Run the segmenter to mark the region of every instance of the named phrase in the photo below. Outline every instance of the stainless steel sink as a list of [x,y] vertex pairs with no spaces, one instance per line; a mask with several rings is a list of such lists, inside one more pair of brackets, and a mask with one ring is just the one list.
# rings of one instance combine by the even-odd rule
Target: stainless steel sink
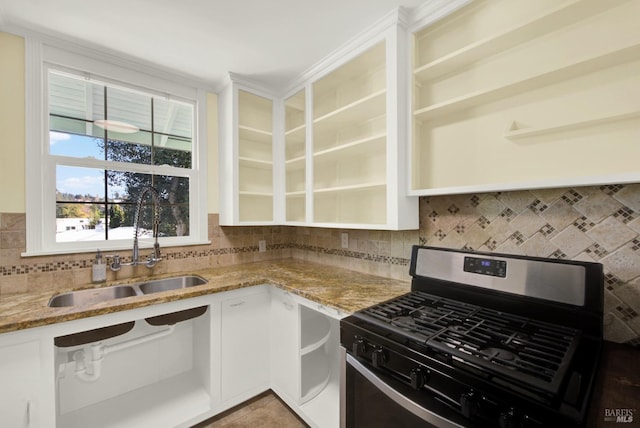
[[199,276],[192,275],[190,276],[186,276],[162,279],[161,279],[140,283],[136,284],[143,294],[147,294],[160,292],[179,289],[206,284],[208,281]]
[[138,295],[134,287],[127,285],[100,288],[74,291],[56,295],[50,299],[48,306],[53,307],[63,307],[83,305],[84,306],[121,298],[130,297]]
[[[87,306],[98,303],[127,297],[140,296],[147,294],[184,288],[205,284],[209,282],[200,276],[191,275],[154,280],[127,285],[118,285],[100,288],[75,291],[59,294],[52,297],[48,303],[49,307]],[[124,323],[100,328],[58,337],[53,341],[57,347],[66,347],[77,346],[104,340],[127,333],[135,326],[135,320]],[[154,326],[171,325],[203,315],[207,311],[208,305],[146,318],[146,322]]]
[[119,285],[107,287],[75,291],[59,294],[52,297],[47,305],[51,307],[85,306],[116,299],[135,296],[141,296],[147,294],[180,289],[205,284],[209,281],[199,276],[193,275],[189,275],[148,281],[126,285]]

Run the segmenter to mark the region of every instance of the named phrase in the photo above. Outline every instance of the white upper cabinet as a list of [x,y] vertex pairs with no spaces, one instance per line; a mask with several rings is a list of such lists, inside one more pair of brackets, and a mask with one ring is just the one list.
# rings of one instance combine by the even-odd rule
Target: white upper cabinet
[[313,83],[313,219],[315,223],[328,224],[343,224],[386,225],[388,216],[387,207],[387,120],[386,43],[382,41]]
[[627,182],[640,180],[640,147],[637,143],[640,115],[640,33],[637,29],[640,0],[557,0],[477,0],[439,21],[413,32],[412,168],[411,195],[426,195]]
[[398,230],[418,228],[418,214],[417,199],[408,196],[408,176],[406,127],[407,119],[404,107],[407,103],[406,67],[408,63],[405,46],[407,42],[406,30],[399,24],[399,15],[395,14],[381,24],[377,32],[356,44],[346,46],[334,56],[327,59],[309,77],[307,83],[307,173],[306,192],[308,213],[306,217],[312,226]]
[[402,11],[397,10],[389,14],[367,33],[343,47],[317,64],[301,77],[283,97],[275,97],[248,88],[257,85],[232,83],[220,94],[221,130],[220,137],[221,224],[281,224],[347,228],[402,230],[418,228],[418,200],[408,195],[409,183],[407,123],[408,87],[407,32],[401,24]]
[[220,198],[221,202],[220,225],[274,224],[274,195],[275,191],[274,176],[274,99],[269,95],[246,87],[233,80],[219,96],[220,148]]
[[405,16],[398,10],[379,23],[379,28],[354,45],[347,45],[333,57],[325,61],[309,79],[307,94],[310,99],[308,150],[310,155],[307,192],[312,225],[327,227],[403,230],[418,228],[418,199],[408,196],[409,181],[407,124],[408,86],[407,32],[401,22]]
[[306,124],[306,100],[304,88],[284,100],[285,142],[284,154],[285,160],[285,219],[288,224],[304,224],[306,220]]

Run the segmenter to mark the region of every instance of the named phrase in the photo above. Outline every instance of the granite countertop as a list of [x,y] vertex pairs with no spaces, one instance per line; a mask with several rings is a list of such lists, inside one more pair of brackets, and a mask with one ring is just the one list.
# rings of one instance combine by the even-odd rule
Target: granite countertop
[[[290,259],[249,263],[188,272],[157,275],[153,279],[193,274],[199,275],[208,280],[208,284],[189,288],[118,299],[87,306],[78,306],[51,308],[46,305],[54,293],[50,291],[38,293],[30,293],[7,296],[0,296],[0,333],[30,328],[131,309],[261,284],[271,284],[313,301],[350,313],[403,294],[410,290],[410,282],[395,280],[319,264]],[[150,277],[121,281],[113,281],[103,286],[139,282],[150,279]]]

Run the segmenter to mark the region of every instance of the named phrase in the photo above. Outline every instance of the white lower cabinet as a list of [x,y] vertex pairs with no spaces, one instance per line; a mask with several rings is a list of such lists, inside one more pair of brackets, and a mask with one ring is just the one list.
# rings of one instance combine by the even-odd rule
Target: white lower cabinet
[[339,320],[344,314],[276,288],[272,288],[271,315],[271,389],[311,426],[324,428],[339,427]]
[[[272,286],[260,285],[236,290],[124,311],[0,335],[0,427],[23,428],[97,428],[190,427],[271,388],[279,396],[312,427],[330,428],[339,426],[339,320],[344,314]],[[115,327],[117,333],[106,338],[104,331]]]
[[230,296],[221,301],[221,339],[220,343],[221,363],[221,397],[223,404],[231,400],[236,404],[269,389],[270,348],[269,337],[269,326],[270,296],[265,285],[258,288],[237,290],[241,293],[231,292]]
[[291,407],[298,405],[300,394],[300,386],[298,381],[300,362],[298,354],[299,346],[299,310],[298,305],[291,294],[278,288],[271,287],[271,309],[270,324],[271,332],[270,336],[271,344],[271,389]]
[[300,346],[298,353],[300,361],[299,381],[300,387],[300,400],[299,413],[308,424],[314,427],[327,428],[339,426],[339,393],[340,379],[339,324],[340,314],[323,306],[302,299],[299,306]]
[[28,339],[14,333],[0,337],[0,426],[4,427],[19,428],[54,427],[55,425],[50,411],[53,407],[53,382],[46,376],[47,363],[43,357],[45,346],[41,340],[23,340]]

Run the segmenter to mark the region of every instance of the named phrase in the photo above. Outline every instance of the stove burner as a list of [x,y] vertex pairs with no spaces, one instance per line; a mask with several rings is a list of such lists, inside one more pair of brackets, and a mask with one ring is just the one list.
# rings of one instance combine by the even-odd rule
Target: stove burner
[[412,327],[416,327],[416,323],[414,318],[410,316],[403,316],[395,318],[392,320],[392,324],[395,325],[401,326],[408,325]]
[[490,347],[480,351],[481,354],[485,356],[490,360],[496,359],[506,361],[515,361],[519,357],[514,353],[505,349]]
[[375,319],[375,323],[398,334],[405,340],[447,355],[454,355],[462,365],[475,369],[481,367],[504,379],[519,384],[525,382],[532,387],[554,394],[558,393],[561,383],[579,340],[579,335],[576,330],[454,300],[418,291],[414,291],[408,294],[361,311],[355,316]]
[[449,330],[453,331],[457,333],[463,333],[467,332],[467,328],[461,325],[453,325],[449,327]]

